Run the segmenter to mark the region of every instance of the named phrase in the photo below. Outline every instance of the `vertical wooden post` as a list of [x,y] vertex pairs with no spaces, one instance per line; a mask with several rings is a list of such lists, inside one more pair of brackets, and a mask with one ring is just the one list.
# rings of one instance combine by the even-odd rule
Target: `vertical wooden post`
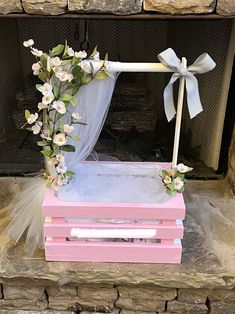
[[[185,82],[185,77],[181,77],[180,79],[178,95],[177,108],[176,121],[175,128],[174,143],[173,150],[172,167],[176,167],[178,158],[179,142],[180,137],[180,133],[182,117],[183,102],[184,98]],[[185,68],[187,67],[187,62],[186,58],[183,57],[182,59],[182,63]]]

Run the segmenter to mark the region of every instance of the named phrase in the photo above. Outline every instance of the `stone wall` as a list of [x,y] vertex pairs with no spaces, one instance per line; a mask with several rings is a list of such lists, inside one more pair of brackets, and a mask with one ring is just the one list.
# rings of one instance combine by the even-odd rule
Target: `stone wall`
[[30,14],[35,14],[56,15],[68,12],[76,12],[85,13],[89,12],[94,13],[108,13],[124,15],[129,14],[133,14],[149,12],[172,14],[198,14],[215,13],[227,16],[235,15],[235,4],[234,0],[157,0],[124,0],[120,1],[116,0],[21,0],[14,0],[8,1],[4,0],[0,0],[0,14],[17,13],[23,12]]
[[224,313],[230,314],[235,313],[235,289],[232,290],[184,289],[164,288],[151,286],[120,286],[96,284],[91,285],[87,284],[59,286],[20,286],[4,284],[1,288],[0,301],[0,314],[6,313],[19,314],[27,313],[32,314],[42,313],[47,314],[66,314],[79,313],[86,314],[95,313],[132,314],[179,313],[220,314]]

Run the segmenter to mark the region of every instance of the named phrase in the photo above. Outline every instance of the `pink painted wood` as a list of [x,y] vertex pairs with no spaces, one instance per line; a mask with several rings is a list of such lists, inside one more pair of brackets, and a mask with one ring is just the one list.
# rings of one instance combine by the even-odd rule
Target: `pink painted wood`
[[[180,240],[176,241],[174,239],[183,239],[183,225],[175,221],[179,219],[184,219],[185,215],[185,206],[182,194],[179,194],[174,198],[163,204],[120,203],[77,202],[64,202],[58,199],[51,190],[48,190],[44,199],[43,208],[44,215],[51,217],[51,222],[46,221],[44,225],[44,231],[47,238],[45,244],[46,259],[52,261],[83,261],[106,262],[117,262],[180,263],[182,249]],[[71,228],[87,228],[104,230],[109,229],[156,229],[156,235],[152,238],[161,239],[160,243],[145,243],[119,242],[113,241],[105,242],[98,240],[96,242],[83,240],[69,241]],[[161,224],[133,224],[127,223],[123,224],[103,223],[95,222],[89,223],[85,223],[81,221],[71,222],[66,222],[65,218],[103,218],[144,219],[156,219],[161,221]],[[152,163],[140,163],[145,167],[152,167]],[[155,166],[169,167],[168,163],[164,164],[158,164]]]

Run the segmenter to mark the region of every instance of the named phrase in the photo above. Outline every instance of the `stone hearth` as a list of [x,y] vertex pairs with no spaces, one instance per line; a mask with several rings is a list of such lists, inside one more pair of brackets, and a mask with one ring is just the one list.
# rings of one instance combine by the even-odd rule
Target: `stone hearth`
[[[235,207],[235,201],[227,180],[221,181],[189,181],[185,196],[187,211],[185,223],[185,234],[183,242],[183,259],[181,265],[110,263],[71,263],[45,262],[43,252],[39,252],[34,258],[25,258],[21,245],[13,249],[7,249],[7,240],[3,235],[1,239],[0,276],[1,287],[0,300],[0,313],[9,313],[17,314],[26,313],[30,314],[37,313],[103,313],[107,312],[127,314],[138,313],[221,313],[230,314],[235,313],[235,270],[234,261],[235,257],[234,232],[235,221],[232,214]],[[2,209],[0,215],[4,216],[6,206],[13,195],[19,191],[22,181],[29,179],[1,178],[0,200]]]
[[67,13],[109,13],[121,15],[144,13],[150,13],[179,14],[209,14],[213,13],[224,16],[230,16],[235,15],[235,4],[233,0],[196,0],[198,1],[190,0],[125,0],[121,1],[113,0],[56,0],[14,0],[10,1],[0,0],[0,14],[19,13],[53,15],[57,15]]

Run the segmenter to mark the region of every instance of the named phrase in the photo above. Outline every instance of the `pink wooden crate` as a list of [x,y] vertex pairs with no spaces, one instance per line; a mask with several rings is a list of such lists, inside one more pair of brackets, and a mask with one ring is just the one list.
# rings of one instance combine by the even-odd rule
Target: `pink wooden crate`
[[[103,262],[168,263],[180,263],[182,251],[181,242],[184,230],[182,222],[185,216],[185,206],[182,194],[177,194],[177,196],[162,204],[122,203],[69,202],[64,202],[55,196],[53,191],[48,190],[44,200],[43,206],[44,216],[47,217],[44,226],[44,231],[46,239],[45,248],[46,260],[51,261],[82,261]],[[135,230],[136,232],[151,231],[151,242],[121,242],[118,240],[108,239],[102,241],[99,239],[93,240],[85,238],[77,239],[74,241],[71,237],[71,230],[78,227],[80,231],[90,231],[113,232],[122,230],[122,232]],[[85,218],[120,219],[136,219],[159,220],[159,224],[127,223],[111,223],[91,222],[87,223],[81,220]],[[68,218],[77,218],[76,221],[68,220]],[[161,164],[161,166],[169,167],[169,164]],[[142,163],[147,166],[149,163]]]

